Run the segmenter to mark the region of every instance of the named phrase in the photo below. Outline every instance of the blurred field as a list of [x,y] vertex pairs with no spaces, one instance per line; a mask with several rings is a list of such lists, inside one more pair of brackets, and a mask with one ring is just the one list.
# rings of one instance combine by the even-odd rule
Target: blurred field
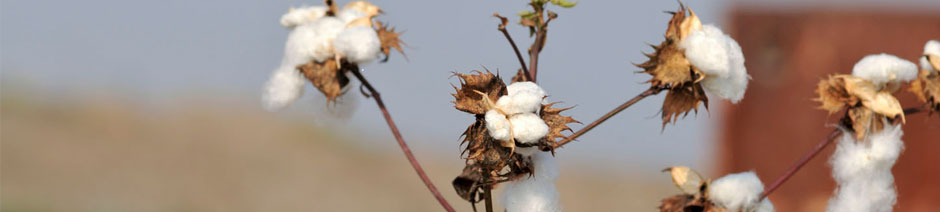
[[[438,206],[397,149],[379,150],[368,148],[371,142],[394,142],[338,135],[342,130],[317,129],[310,122],[285,119],[283,115],[263,112],[254,107],[255,102],[188,99],[159,108],[120,98],[93,96],[47,99],[28,98],[22,90],[17,91],[4,87],[0,125],[2,165],[2,211],[17,211],[440,211]],[[561,178],[558,183],[566,211],[654,211],[661,198],[676,192],[665,175],[654,173],[635,175],[614,171],[618,165],[563,164]],[[469,206],[455,195],[449,181],[460,171],[462,162],[455,157],[419,158],[440,189],[460,211],[470,211]],[[374,109],[372,105],[363,105],[359,110]]]

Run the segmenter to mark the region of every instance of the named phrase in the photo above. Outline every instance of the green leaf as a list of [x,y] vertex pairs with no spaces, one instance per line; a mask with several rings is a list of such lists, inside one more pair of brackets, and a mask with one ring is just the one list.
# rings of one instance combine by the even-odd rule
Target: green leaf
[[521,18],[525,19],[529,19],[536,16],[537,15],[536,13],[532,11],[526,11],[528,10],[520,12],[518,14]]
[[558,6],[565,8],[571,8],[575,6],[576,6],[577,2],[571,2],[564,0],[551,0],[551,3]]

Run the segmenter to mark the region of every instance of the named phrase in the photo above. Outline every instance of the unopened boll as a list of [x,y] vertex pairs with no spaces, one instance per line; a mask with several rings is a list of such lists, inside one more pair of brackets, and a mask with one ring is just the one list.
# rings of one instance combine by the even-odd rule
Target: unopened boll
[[703,87],[710,93],[735,103],[741,100],[745,93],[750,76],[747,73],[744,64],[745,60],[740,47],[734,39],[724,33],[718,28],[712,25],[703,25],[701,30],[695,30],[679,43],[679,47],[684,50],[685,55],[691,64],[700,70],[706,75],[702,83]]

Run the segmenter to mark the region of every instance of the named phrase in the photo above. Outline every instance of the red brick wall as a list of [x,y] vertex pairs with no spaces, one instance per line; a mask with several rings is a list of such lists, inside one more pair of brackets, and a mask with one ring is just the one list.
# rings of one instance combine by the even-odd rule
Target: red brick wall
[[[720,139],[718,172],[725,173],[756,170],[762,181],[769,184],[800,158],[833,129],[826,126],[835,123],[840,115],[827,116],[826,112],[815,108],[819,105],[812,101],[817,82],[828,74],[851,73],[852,66],[865,55],[885,52],[913,61],[922,54],[925,42],[930,39],[940,39],[940,14],[907,14],[902,12],[830,11],[820,10],[795,12],[776,12],[764,9],[738,9],[730,14],[729,34],[739,42],[747,59],[746,66],[752,77],[745,98],[737,105],[726,104],[724,114],[724,127]],[[905,149],[893,170],[899,193],[899,200],[895,211],[940,211],[940,119],[936,114],[929,118],[925,114],[909,115],[904,130]],[[835,147],[831,145],[770,197],[780,211],[823,211],[835,187],[827,161]],[[902,91],[897,95],[906,108],[920,105],[910,93]]]

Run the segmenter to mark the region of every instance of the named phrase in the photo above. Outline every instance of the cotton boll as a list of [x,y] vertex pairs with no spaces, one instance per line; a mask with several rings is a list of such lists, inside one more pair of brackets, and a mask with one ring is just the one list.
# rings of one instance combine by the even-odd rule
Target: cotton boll
[[538,112],[541,107],[546,95],[545,91],[536,84],[531,82],[517,82],[507,86],[507,91],[508,95],[502,97],[497,101],[496,106],[508,114],[529,113]]
[[358,64],[362,64],[372,62],[380,57],[381,49],[381,42],[376,32],[373,28],[364,26],[357,26],[348,28],[341,32],[334,41],[333,44],[337,54],[341,55],[347,59],[347,61]]
[[703,72],[706,76],[702,83],[703,87],[712,94],[736,103],[742,99],[746,90],[748,81],[750,77],[747,73],[744,64],[745,60],[740,47],[737,42],[713,25],[703,25],[702,30],[694,31],[689,34],[689,36],[679,43],[679,47],[685,51],[685,55],[691,64]]
[[909,81],[917,77],[918,71],[917,65],[909,61],[897,57],[893,55],[881,53],[883,54],[867,55],[854,65],[852,75],[868,80],[875,84],[880,89],[889,83],[898,84]]
[[[765,207],[763,203],[758,202],[759,195],[763,192],[763,186],[760,180],[754,172],[743,172],[734,174],[727,175],[712,182],[708,187],[707,195],[714,203],[731,211],[754,211],[757,209]],[[771,204],[769,202],[765,204]]]
[[505,183],[505,189],[503,193],[503,204],[507,212],[558,212],[562,210],[559,200],[559,194],[554,184],[558,176],[558,165],[551,153],[538,151],[531,156],[534,167],[532,176],[526,176],[518,180]]
[[891,211],[897,199],[893,176],[891,170],[904,147],[901,138],[903,134],[900,124],[896,125],[887,124],[882,131],[871,135],[861,142],[855,140],[854,134],[846,133],[838,140],[836,149],[830,160],[833,169],[832,174],[838,186],[834,196],[830,200],[826,211],[831,212],[854,211]]
[[274,71],[268,82],[266,84],[262,96],[262,101],[264,108],[270,111],[278,110],[292,103],[302,95],[303,91],[303,87],[305,84],[304,79],[300,72],[295,69],[291,66],[282,66],[282,67]]
[[490,110],[485,113],[485,118],[487,130],[490,136],[497,140],[504,141],[508,141],[510,138],[510,123],[503,114],[500,113],[495,110]]
[[336,16],[341,19],[344,23],[348,23],[354,20],[360,18],[365,17],[368,15],[363,12],[357,9],[353,8],[344,8],[339,11]]
[[[931,54],[939,56],[940,56],[940,43],[936,40],[929,40],[925,45],[924,50],[924,55]],[[920,57],[920,62],[921,68],[932,71],[939,71],[934,69],[925,57]]]
[[522,113],[510,116],[509,122],[512,124],[512,133],[516,142],[525,143],[534,143],[545,136],[548,132],[549,128],[547,124],[537,115],[533,113]]
[[281,25],[287,28],[292,29],[297,26],[313,21],[321,17],[325,16],[328,8],[324,6],[307,6],[309,7],[292,8],[285,14],[281,16],[280,23]]
[[290,61],[291,64],[298,65],[304,64],[312,60],[321,62],[334,57],[332,42],[336,37],[345,27],[345,23],[339,19],[334,17],[323,17],[309,23],[298,26],[289,34],[285,51],[285,61]]

